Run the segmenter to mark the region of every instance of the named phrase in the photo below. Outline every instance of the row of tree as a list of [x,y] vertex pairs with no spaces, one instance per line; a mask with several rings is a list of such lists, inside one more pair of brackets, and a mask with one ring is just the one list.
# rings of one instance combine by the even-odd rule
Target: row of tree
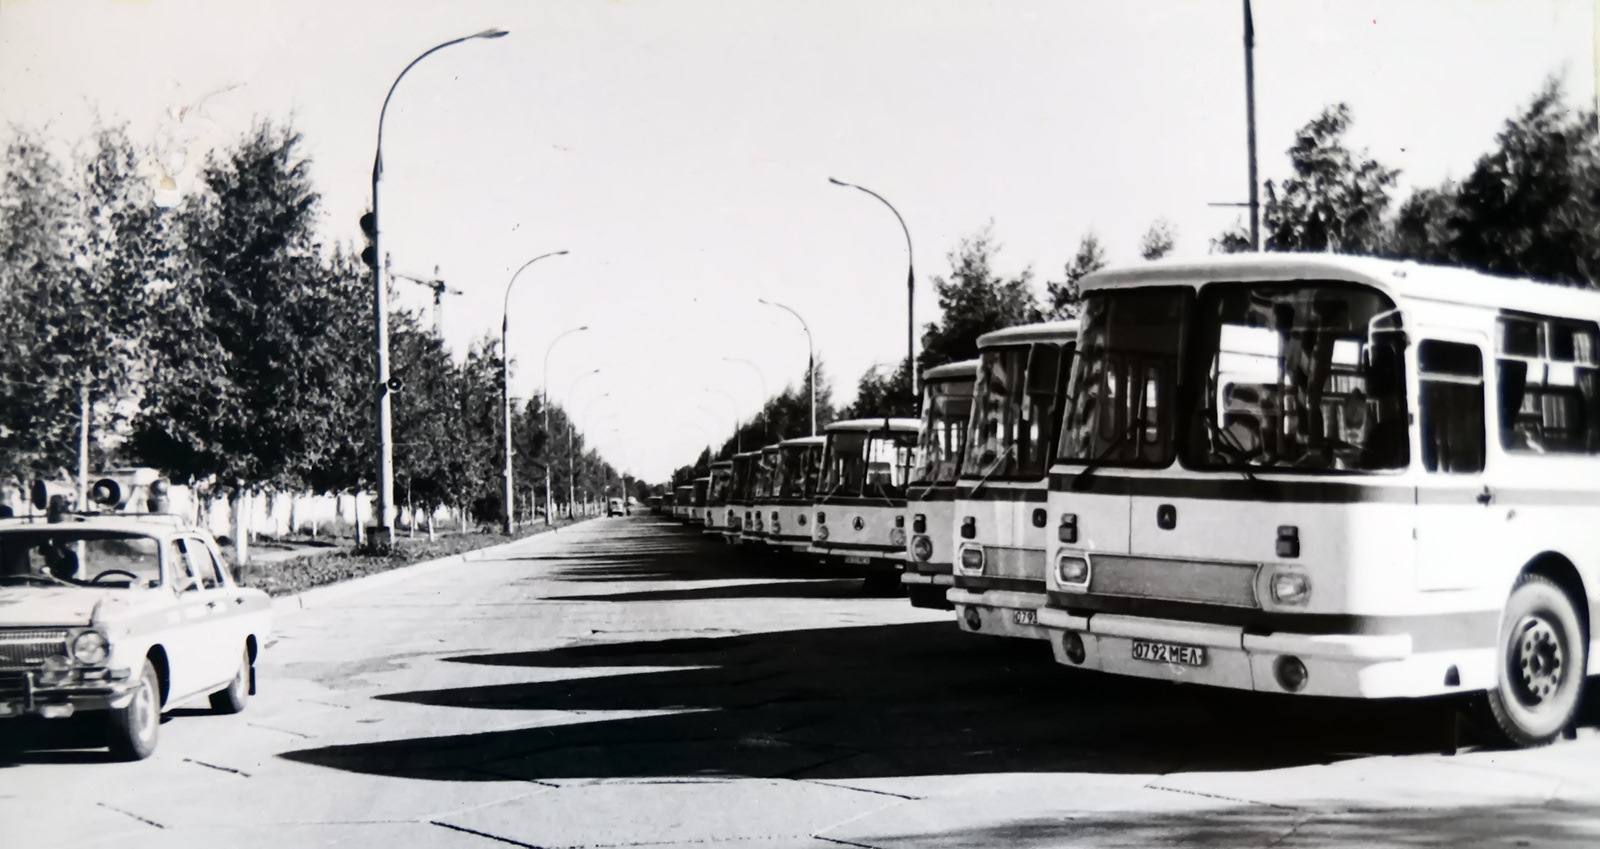
[[[1600,139],[1595,112],[1569,106],[1558,83],[1550,80],[1512,117],[1465,178],[1417,190],[1398,203],[1395,196],[1400,173],[1346,143],[1353,116],[1345,104],[1332,104],[1297,131],[1288,152],[1289,176],[1265,181],[1261,231],[1263,250],[1360,254],[1462,266],[1499,274],[1581,286],[1600,286]],[[1030,268],[1009,277],[993,269],[999,246],[991,225],[964,239],[948,256],[950,272],[933,280],[940,316],[924,327],[918,370],[976,356],[977,337],[999,328],[1077,315],[1082,278],[1108,265],[1108,254],[1094,232],[1084,233],[1060,280],[1047,281],[1041,299]],[[855,402],[836,412],[839,418],[915,415],[908,368],[905,363],[887,374],[873,368],[859,378]],[[1145,260],[1159,259],[1173,249],[1178,235],[1170,223],[1158,219],[1143,236],[1137,253]],[[762,435],[751,431],[754,422],[719,448],[716,457],[724,460],[741,444],[747,449],[805,433],[791,428]],[[1248,229],[1239,223],[1211,241],[1212,252],[1251,251]],[[671,483],[679,486],[707,473],[712,454],[708,449],[694,464],[676,470]],[[832,421],[832,406],[818,415]],[[787,394],[767,403],[782,405]]]
[[[33,479],[69,476],[76,467],[86,407],[91,469],[144,464],[217,496],[254,490],[340,493],[371,489],[377,476],[371,271],[344,246],[325,246],[314,234],[319,201],[296,131],[264,122],[211,158],[183,203],[169,209],[155,204],[156,179],[142,165],[151,160],[120,127],[102,128],[71,154],[55,154],[33,133],[18,130],[6,150],[6,170],[0,182],[0,470],[21,488]],[[419,315],[401,310],[391,316],[392,371],[402,384],[392,395],[397,501],[424,510],[453,506],[486,523],[503,516],[501,350],[490,336],[474,343],[460,364]],[[564,410],[551,408],[549,433],[539,398],[514,410],[515,476],[525,488],[551,478],[558,501],[565,503],[569,486],[592,495],[618,475],[572,428]]]

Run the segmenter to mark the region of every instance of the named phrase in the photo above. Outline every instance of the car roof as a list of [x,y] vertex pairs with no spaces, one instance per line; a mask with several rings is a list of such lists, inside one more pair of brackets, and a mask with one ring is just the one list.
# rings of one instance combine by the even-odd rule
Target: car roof
[[50,523],[45,514],[0,519],[0,533],[20,531],[61,530],[90,530],[153,536],[165,536],[178,533],[206,534],[204,530],[181,516],[155,513],[118,513],[114,514],[84,513],[69,513],[61,522]]

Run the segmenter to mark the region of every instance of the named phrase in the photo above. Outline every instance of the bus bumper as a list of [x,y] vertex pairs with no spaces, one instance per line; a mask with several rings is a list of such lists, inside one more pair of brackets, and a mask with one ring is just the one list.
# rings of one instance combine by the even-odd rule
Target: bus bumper
[[[1419,697],[1482,690],[1494,685],[1493,648],[1414,653],[1410,634],[1305,634],[1301,633],[1247,634],[1238,627],[1110,614],[1073,615],[1054,607],[1038,612],[1040,627],[1046,631],[1057,663],[1123,675],[1266,692],[1356,698]],[[1134,657],[1135,641],[1205,648],[1204,665],[1141,660]],[[1297,660],[1304,670],[1304,684],[1297,688],[1286,686],[1279,672],[1280,660]]]
[[963,631],[1002,637],[1045,640],[1049,638],[1049,632],[1038,624],[1038,616],[1048,600],[1043,591],[1037,593],[1006,590],[991,590],[976,592],[961,588],[951,587],[946,597],[955,607],[957,623]]

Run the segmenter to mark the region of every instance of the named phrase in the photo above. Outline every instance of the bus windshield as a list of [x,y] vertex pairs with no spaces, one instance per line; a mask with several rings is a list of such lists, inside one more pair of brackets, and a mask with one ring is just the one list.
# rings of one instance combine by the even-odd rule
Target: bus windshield
[[754,458],[749,456],[740,457],[736,456],[733,460],[730,501],[739,504],[747,503],[751,500],[753,479],[752,470]]
[[711,477],[708,495],[708,504],[713,505],[721,505],[727,503],[729,496],[731,469],[725,467],[711,468]]
[[1405,467],[1409,458],[1400,317],[1389,297],[1368,287],[1332,281],[1288,284],[1213,284],[1202,289],[1196,309],[1195,337],[1188,367],[1190,384],[1197,388],[1181,453],[1186,466],[1331,471],[1372,471]]
[[824,455],[823,496],[904,498],[917,440],[915,432],[880,432],[875,433],[843,432],[829,434]]
[[1167,406],[1174,404],[1179,349],[1193,294],[1189,286],[1091,292],[1083,299],[1077,357],[1072,367],[1061,432],[1059,459],[1070,462],[1154,466],[1165,466],[1172,461],[1172,449]]
[[982,353],[972,402],[973,406],[962,473],[964,477],[1035,480],[1045,477],[1054,443],[1054,425],[1063,376],[1076,348],[1073,342],[1040,342],[989,349]]
[[781,448],[775,495],[781,499],[792,499],[809,498],[815,492],[816,466],[817,458],[815,447],[804,445],[792,445]]
[[912,476],[914,485],[947,484],[955,482],[962,461],[973,398],[973,380],[955,379],[928,383],[926,387],[923,420],[916,467]]

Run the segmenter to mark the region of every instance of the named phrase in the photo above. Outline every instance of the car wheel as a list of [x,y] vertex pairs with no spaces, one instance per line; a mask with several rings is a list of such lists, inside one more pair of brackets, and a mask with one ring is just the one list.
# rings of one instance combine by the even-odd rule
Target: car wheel
[[160,684],[154,665],[145,660],[128,706],[108,711],[108,746],[113,757],[122,760],[141,760],[153,753],[157,744],[161,719],[161,699]]
[[1543,575],[1529,574],[1521,577],[1508,600],[1501,624],[1498,649],[1499,683],[1487,693],[1487,707],[1494,730],[1504,743],[1515,746],[1536,746],[1552,742],[1576,716],[1585,679],[1586,646],[1576,608],[1565,592]]
[[209,696],[209,701],[213,711],[222,714],[235,714],[241,712],[247,704],[251,688],[250,683],[254,673],[247,648],[242,652],[240,666],[234,678],[227,687]]

